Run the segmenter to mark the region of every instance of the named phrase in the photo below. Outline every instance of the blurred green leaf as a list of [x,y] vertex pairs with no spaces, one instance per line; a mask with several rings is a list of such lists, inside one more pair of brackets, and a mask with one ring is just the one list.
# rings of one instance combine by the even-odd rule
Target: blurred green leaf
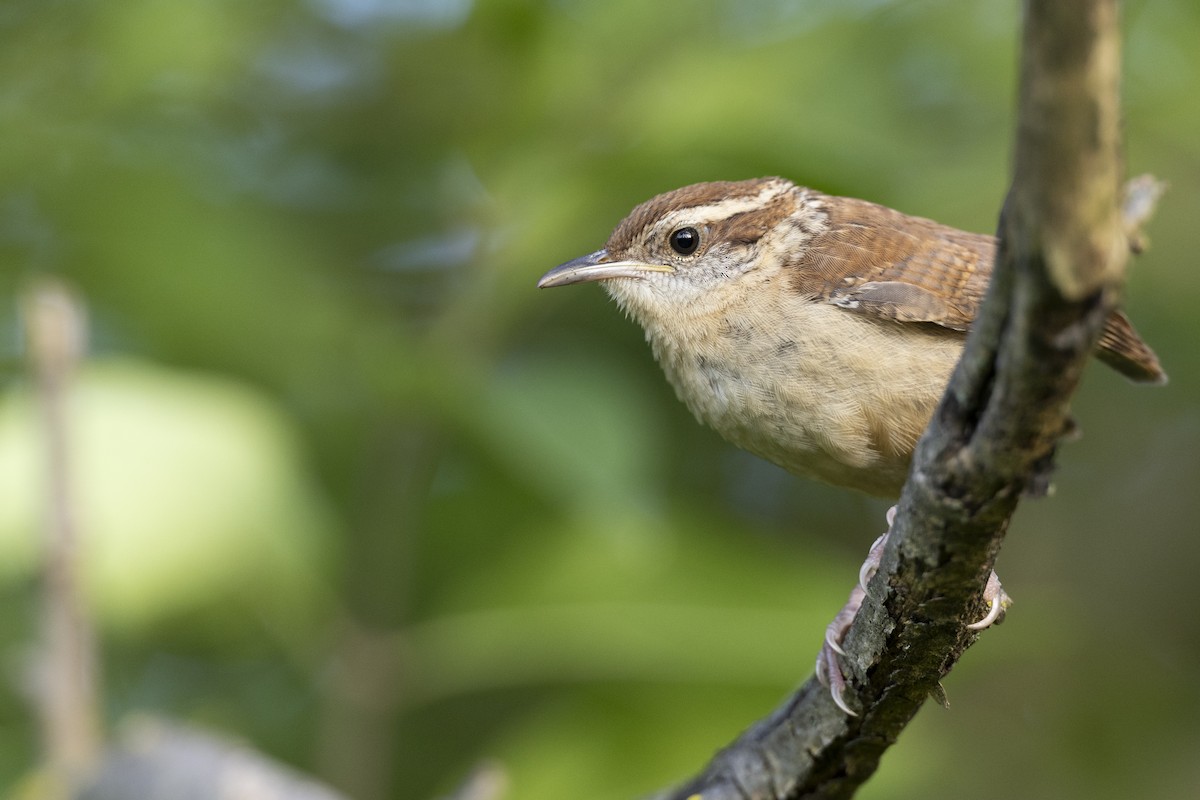
[[[273,617],[283,628],[309,626],[321,603],[322,560],[335,553],[336,517],[312,485],[298,437],[270,400],[227,379],[179,372],[128,360],[91,363],[68,398],[69,474],[82,565],[96,613],[105,625],[128,632],[157,625],[228,594],[239,596],[242,610]],[[0,406],[0,494],[12,500],[0,506],[0,562],[9,581],[29,575],[40,547],[38,536],[47,495],[43,438],[34,402],[26,392],[10,391]]]

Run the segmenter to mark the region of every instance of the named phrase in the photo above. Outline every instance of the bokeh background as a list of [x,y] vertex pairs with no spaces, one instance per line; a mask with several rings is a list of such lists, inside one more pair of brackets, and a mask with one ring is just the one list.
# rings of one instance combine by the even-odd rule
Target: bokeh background
[[[145,713],[232,736],[361,800],[438,797],[486,758],[502,763],[513,799],[634,797],[683,777],[807,677],[827,619],[842,605],[867,545],[881,529],[885,503],[797,480],[730,447],[693,421],[660,375],[639,333],[593,285],[539,293],[533,283],[550,266],[597,248],[628,209],[650,195],[694,181],[779,174],[829,192],[857,195],[971,230],[991,231],[1007,185],[1012,135],[1019,3],[990,0],[713,0],[690,2],[543,0],[210,0],[4,0],[0,23],[0,790],[28,793],[40,759],[29,694],[44,476],[16,300],[36,275],[64,277],[88,304],[92,353],[70,394],[73,473],[91,611],[100,637],[105,726]],[[1196,256],[1200,181],[1200,6],[1189,0],[1132,0],[1124,5],[1127,166],[1171,183],[1130,277],[1127,308],[1172,375],[1167,389],[1134,387],[1098,365],[1089,371],[1075,406],[1085,437],[1061,449],[1056,496],[1021,507],[998,566],[1016,605],[1003,626],[985,634],[945,683],[952,708],[926,707],[861,797],[1180,798],[1200,793],[1200,535],[1200,279]]]

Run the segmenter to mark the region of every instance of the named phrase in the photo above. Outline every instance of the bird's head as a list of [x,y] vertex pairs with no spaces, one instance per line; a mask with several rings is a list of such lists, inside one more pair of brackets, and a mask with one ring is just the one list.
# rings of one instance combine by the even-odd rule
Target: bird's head
[[777,254],[797,245],[788,238],[806,239],[803,222],[807,215],[796,213],[802,202],[801,189],[782,178],[766,178],[735,182],[699,183],[659,195],[637,206],[614,230],[603,249],[567,262],[546,273],[537,284],[542,288],[599,280],[621,305],[642,321],[700,301],[749,272],[777,260]]

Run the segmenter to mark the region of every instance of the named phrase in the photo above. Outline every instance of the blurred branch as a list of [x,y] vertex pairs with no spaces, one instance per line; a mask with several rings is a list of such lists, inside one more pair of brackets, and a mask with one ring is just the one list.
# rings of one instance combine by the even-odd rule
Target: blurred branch
[[976,636],[965,625],[981,616],[980,595],[1022,491],[1048,470],[1056,443],[1068,424],[1068,403],[1116,297],[1130,245],[1127,231],[1140,225],[1145,204],[1132,203],[1127,227],[1119,217],[1119,32],[1116,0],[1030,0],[1025,7],[1014,179],[999,225],[1000,244],[992,285],[946,393],[918,448],[881,566],[870,586],[870,594],[843,645],[861,711],[857,718],[841,714],[814,680],[716,756],[702,774],[659,798],[843,798],[852,796],[877,768],[879,760]]
[[150,717],[134,717],[123,724],[118,744],[106,757],[94,780],[78,796],[78,800],[196,800],[211,798],[251,798],[255,800],[347,800],[344,796],[311,778],[266,757],[248,746]]
[[360,800],[373,800],[395,796],[397,781],[394,753],[403,748],[398,720],[412,686],[392,640],[409,611],[418,547],[424,523],[423,512],[442,447],[436,437],[420,430],[404,426],[373,431],[376,440],[370,445],[359,504],[366,522],[357,528],[346,577],[345,595],[351,600],[347,615],[341,620],[323,702],[319,747],[319,772],[341,789]]
[[476,766],[457,789],[442,800],[502,800],[508,794],[509,780],[507,774],[500,763],[493,761],[484,761]]
[[46,446],[47,502],[45,519],[42,636],[35,680],[35,700],[41,721],[44,755],[56,789],[71,792],[95,762],[99,746],[98,687],[94,637],[83,599],[78,557],[78,540],[70,475],[70,445],[66,405],[70,381],[86,348],[86,317],[81,302],[61,283],[45,281],[37,283],[25,297],[23,310],[29,362],[36,383]]

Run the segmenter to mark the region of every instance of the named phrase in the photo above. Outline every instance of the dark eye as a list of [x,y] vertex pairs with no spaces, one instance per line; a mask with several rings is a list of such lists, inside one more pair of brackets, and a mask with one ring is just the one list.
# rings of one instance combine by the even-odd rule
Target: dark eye
[[686,256],[693,254],[698,248],[700,241],[700,236],[697,230],[691,227],[685,227],[676,230],[671,233],[669,237],[669,243],[671,247],[676,253]]

